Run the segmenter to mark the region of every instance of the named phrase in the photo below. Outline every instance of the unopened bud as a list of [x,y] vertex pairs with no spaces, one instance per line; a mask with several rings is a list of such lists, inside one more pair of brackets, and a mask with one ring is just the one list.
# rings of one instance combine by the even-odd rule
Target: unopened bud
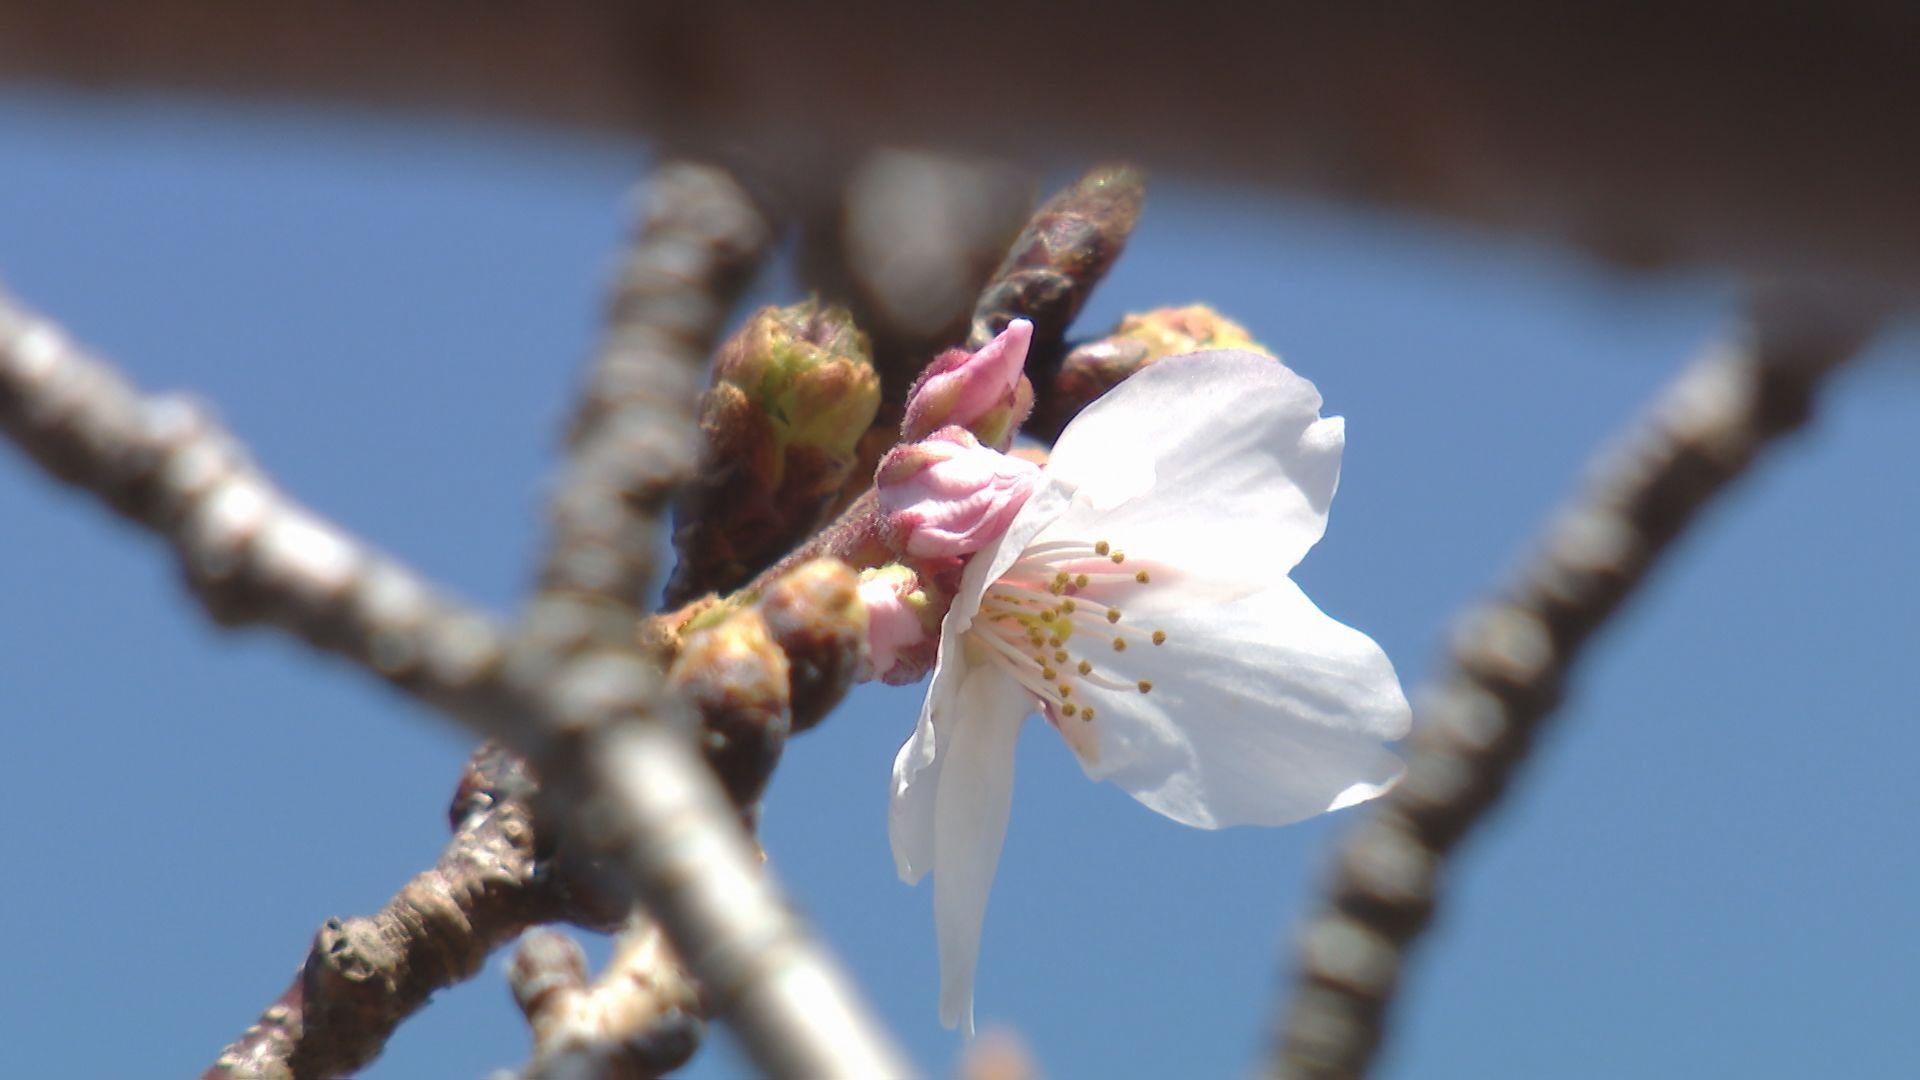
[[682,603],[705,591],[733,588],[778,557],[816,527],[858,462],[856,447],[877,413],[880,391],[867,340],[845,310],[809,303],[761,309],[722,348],[716,360],[714,383],[702,403],[701,425],[708,444],[700,475],[681,498],[675,542],[681,557],[668,591],[669,603]]
[[871,424],[879,403],[879,380],[873,368],[869,344],[846,310],[809,301],[794,306],[762,308],[724,345],[715,362],[715,380],[738,388],[771,426],[772,439],[778,452],[794,445],[808,446],[841,458],[850,456],[859,438]]
[[862,678],[898,685],[916,682],[930,670],[935,657],[941,616],[914,570],[897,563],[861,572],[859,596],[866,608],[868,632],[868,662]]
[[973,553],[1002,534],[1040,482],[1041,471],[1036,465],[985,446],[964,428],[949,427],[920,442],[896,447],[881,463],[875,478],[884,530],[895,549],[914,557],[964,556]]
[[1204,305],[1188,305],[1126,315],[1111,335],[1079,345],[1069,352],[1054,375],[1041,416],[1035,418],[1036,435],[1053,437],[1082,409],[1140,369],[1166,357],[1211,349],[1235,349],[1270,355],[1270,351],[1252,339],[1245,328]]
[[787,656],[790,666],[792,729],[797,732],[813,726],[839,701],[856,680],[867,635],[866,610],[858,593],[859,579],[855,571],[837,558],[815,558],[791,569],[769,585],[757,606],[773,638]]
[[737,806],[747,807],[758,798],[781,752],[791,724],[788,657],[771,636],[767,623],[756,610],[735,610],[717,622],[689,634],[670,672],[670,684],[702,717],[702,737],[705,754]]
[[909,393],[902,430],[903,442],[916,442],[945,427],[957,426],[971,431],[984,444],[997,450],[1005,450],[1033,407],[1033,391],[1023,372],[1034,324],[1024,319],[1016,319],[979,351],[948,350],[932,362]]

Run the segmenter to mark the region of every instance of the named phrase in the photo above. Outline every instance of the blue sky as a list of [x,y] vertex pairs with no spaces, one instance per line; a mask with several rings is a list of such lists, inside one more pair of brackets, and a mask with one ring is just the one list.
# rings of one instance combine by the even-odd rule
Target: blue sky
[[[1911,1010],[1919,967],[1919,717],[1909,677],[1920,642],[1918,336],[1897,325],[1827,398],[1818,427],[1720,506],[1596,646],[1554,733],[1457,868],[1449,904],[1414,974],[1385,1072],[1391,1076],[1910,1075],[1920,1064]],[[594,336],[599,299],[645,146],[488,129],[463,122],[65,97],[13,90],[0,97],[0,281],[157,389],[188,389],[213,404],[289,491],[472,598],[506,612],[522,595],[566,398]],[[469,741],[362,676],[268,634],[220,632],[198,616],[158,547],[0,452],[0,718],[5,728],[0,923],[12,929],[0,977],[0,1075],[175,1075],[196,1072],[282,988],[323,917],[373,910],[445,842],[444,806]],[[1157,180],[1134,244],[1081,323],[1097,331],[1126,311],[1203,299],[1246,323],[1348,418],[1348,455],[1329,533],[1297,573],[1322,608],[1380,640],[1411,687],[1429,669],[1450,616],[1515,564],[1543,515],[1573,491],[1591,454],[1732,314],[1730,283],[1702,276],[1616,277],[1573,256],[1445,226],[1165,179]],[[1188,831],[1085,779],[1044,724],[1023,737],[1011,830],[987,922],[978,997],[982,1026],[1012,1026],[1053,1076],[1238,1075],[1255,1052],[1287,934],[1348,814],[1282,830]],[[887,769],[918,708],[918,690],[871,687],[789,749],[768,799],[764,839],[782,875],[922,1064],[943,1069],[960,1044],[938,1025],[930,892],[895,880],[884,828]],[[468,1078],[524,1059],[528,1041],[496,963],[406,1025],[367,1076]],[[690,1074],[738,1076],[744,1061],[716,1038]]]

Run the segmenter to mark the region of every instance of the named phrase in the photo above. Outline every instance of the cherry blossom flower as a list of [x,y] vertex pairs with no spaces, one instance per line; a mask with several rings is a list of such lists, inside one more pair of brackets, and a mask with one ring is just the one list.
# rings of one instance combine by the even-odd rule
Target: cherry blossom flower
[[1391,663],[1371,638],[1324,615],[1287,575],[1323,533],[1344,446],[1344,420],[1320,417],[1321,398],[1312,384],[1267,355],[1220,349],[1166,359],[1142,370],[1090,406],[1063,431],[1031,494],[1001,533],[972,554],[944,623],[926,705],[894,768],[889,830],[899,873],[910,884],[933,872],[943,1023],[972,1030],[973,983],[982,923],[1009,816],[1016,735],[1035,711],[1061,734],[1089,778],[1112,782],[1146,806],[1176,821],[1201,828],[1289,823],[1376,797],[1396,781],[1402,765],[1382,744],[1407,734],[1411,712]]

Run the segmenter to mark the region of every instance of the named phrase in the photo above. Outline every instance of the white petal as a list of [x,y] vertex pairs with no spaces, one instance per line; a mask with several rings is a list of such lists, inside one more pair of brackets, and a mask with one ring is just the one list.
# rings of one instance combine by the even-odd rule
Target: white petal
[[1255,593],[1221,604],[1183,605],[1165,594],[1127,607],[1127,625],[1166,631],[1165,645],[1133,637],[1124,652],[1101,651],[1098,638],[1081,646],[1099,673],[1130,685],[1147,679],[1151,691],[1086,689],[1086,701],[1096,707],[1096,750],[1079,756],[1090,778],[1112,781],[1147,806],[1175,820],[1205,829],[1238,824],[1280,825],[1368,799],[1383,792],[1400,773],[1400,760],[1381,744],[1407,734],[1411,712],[1388,657],[1369,637],[1326,616],[1289,580]]
[[1033,705],[1032,696],[988,664],[971,669],[957,696],[956,707],[964,713],[946,751],[935,816],[935,849],[937,853],[934,906],[941,972],[940,1017],[948,1028],[963,1022],[966,1034],[973,1035],[973,985],[983,920],[1006,829],[1012,789],[1015,744],[1021,725]]
[[944,760],[955,721],[967,711],[958,694],[972,667],[964,656],[963,635],[978,609],[985,586],[1016,561],[1029,540],[1067,509],[1072,492],[1050,482],[1034,493],[1002,537],[977,552],[969,561],[950,611],[943,621],[942,634],[928,693],[916,730],[897,755],[893,775],[888,829],[899,876],[910,885],[916,883],[934,865],[934,808]]
[[1043,537],[1086,536],[1104,529],[1129,531],[1140,552],[1194,566],[1221,566],[1271,582],[1289,571],[1324,533],[1328,509],[1338,483],[1345,422],[1319,416],[1321,397],[1311,383],[1271,357],[1235,350],[1216,350],[1163,359],[1128,378],[1078,416],[1057,439],[1046,473],[1082,493],[1069,520],[1062,520]]
[[908,884],[915,884],[933,867],[935,856],[935,800],[954,721],[960,716],[954,701],[970,670],[962,651],[944,636],[916,729],[897,754],[893,772],[889,813],[889,836],[899,877]]

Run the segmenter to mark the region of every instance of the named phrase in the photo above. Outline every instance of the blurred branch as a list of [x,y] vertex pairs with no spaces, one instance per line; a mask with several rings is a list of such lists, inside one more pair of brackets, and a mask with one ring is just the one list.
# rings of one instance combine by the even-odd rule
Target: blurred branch
[[1058,363],[1060,346],[1075,316],[1120,255],[1137,222],[1145,197],[1144,177],[1137,171],[1121,164],[1094,167],[1067,188],[1051,197],[1035,212],[977,299],[966,347],[978,350],[1016,318],[1029,318],[1035,326],[1028,362],[1029,374],[1039,381],[1039,373]]
[[[1574,244],[1612,260],[1877,279],[1910,291],[1920,283],[1920,220],[1909,209],[1920,180],[1920,110],[1909,107],[1920,79],[1920,14],[1908,5],[1849,0],[1814,7],[1686,0],[1629,18],[1602,4],[1571,8],[1489,0],[1462,5],[1184,4],[1175,20],[1148,8],[984,2],[911,11],[870,0],[827,6],[738,2],[697,5],[511,0],[479,6],[447,0],[344,5],[318,0],[0,0],[0,69],[16,80],[424,107],[749,146],[786,154],[793,174],[816,174],[876,144],[928,143],[1042,163],[1124,147],[1147,167],[1416,210]],[[984,73],[976,58],[1057,55],[1073,61],[1021,63],[1017,78]]]
[[537,858],[532,811],[525,798],[534,787],[516,758],[490,745],[473,755],[453,802],[454,836],[435,866],[419,875],[373,916],[326,920],[293,984],[208,1069],[202,1080],[238,1077],[272,1080],[352,1074],[374,1060],[398,1025],[425,1004],[432,994],[478,973],[491,951],[533,925],[562,920],[603,927],[618,919],[618,912],[585,906],[548,860]]
[[534,1033],[534,1054],[521,1080],[553,1080],[594,1077],[609,1080],[651,1080],[685,1064],[698,1045],[702,1025],[694,1010],[696,997],[657,927],[639,918],[618,936],[611,962],[598,980],[587,982],[585,957],[575,940],[558,930],[530,930],[517,948],[508,976],[515,996]]
[[319,649],[346,657],[401,688],[467,720],[480,734],[528,737],[517,716],[522,705],[501,677],[507,634],[488,616],[442,594],[412,571],[372,550],[285,496],[249,460],[243,448],[200,407],[180,397],[144,397],[113,368],[80,352],[58,329],[0,293],[0,428],[53,476],[95,495],[121,514],[160,535],[176,552],[188,584],[212,618],[226,625],[270,622]]
[[669,162],[656,169],[642,193],[638,227],[617,275],[602,343],[589,369],[569,435],[570,456],[551,501],[552,539],[525,628],[529,646],[551,659],[589,648],[630,649],[645,590],[655,576],[661,519],[673,494],[694,472],[700,451],[695,411],[706,368],[724,320],[772,242],[772,228],[746,192],[721,169],[687,162]]
[[1560,520],[1513,589],[1465,620],[1448,659],[1423,701],[1405,776],[1340,847],[1321,910],[1302,932],[1293,998],[1277,1022],[1272,1075],[1291,1077],[1349,1077],[1364,1074],[1375,1055],[1410,946],[1432,918],[1446,861],[1469,831],[1491,811],[1557,704],[1586,641],[1645,579],[1700,512],[1775,441],[1805,424],[1822,379],[1862,344],[1873,321],[1853,308],[1827,309],[1774,302],[1758,307],[1750,339],[1713,350],[1665,392],[1638,433],[1605,462],[1587,492]]
[[524,756],[554,795],[566,795],[584,846],[605,853],[624,869],[699,981],[715,1014],[734,1024],[749,1055],[771,1075],[895,1074],[908,1071],[835,965],[811,938],[772,884],[717,784],[689,747],[690,720],[678,702],[661,697],[658,669],[630,650],[589,652],[564,663],[509,665],[505,634],[490,620],[441,597],[422,581],[287,499],[247,462],[234,440],[201,413],[174,399],[146,399],[108,366],[81,353],[54,327],[0,296],[0,428],[55,475],[98,496],[173,545],[208,612],[226,623],[271,622],[326,650],[359,662]]

